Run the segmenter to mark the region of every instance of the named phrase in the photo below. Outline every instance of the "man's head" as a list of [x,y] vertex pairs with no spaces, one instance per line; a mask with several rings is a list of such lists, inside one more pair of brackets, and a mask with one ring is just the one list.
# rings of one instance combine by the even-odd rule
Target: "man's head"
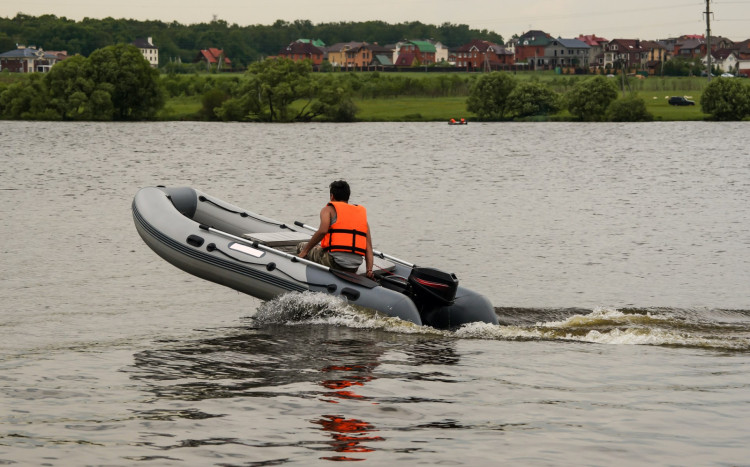
[[331,183],[330,186],[330,194],[333,198],[334,201],[348,202],[350,195],[350,188],[347,182],[343,180],[339,180]]

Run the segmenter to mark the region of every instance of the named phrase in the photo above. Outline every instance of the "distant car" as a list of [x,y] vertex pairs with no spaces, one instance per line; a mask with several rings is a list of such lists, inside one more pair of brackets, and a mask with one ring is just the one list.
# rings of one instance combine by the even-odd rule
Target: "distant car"
[[722,73],[720,76],[724,78],[733,78],[734,76],[733,74],[729,73]]
[[670,105],[683,106],[695,105],[695,102],[684,97],[678,96],[674,96],[669,98],[668,102]]

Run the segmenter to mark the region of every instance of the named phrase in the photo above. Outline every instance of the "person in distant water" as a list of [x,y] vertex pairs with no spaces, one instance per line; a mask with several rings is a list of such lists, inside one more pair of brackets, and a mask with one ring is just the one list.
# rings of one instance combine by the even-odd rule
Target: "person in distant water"
[[303,242],[297,245],[298,256],[324,265],[339,270],[350,272],[356,272],[364,258],[366,265],[366,274],[368,278],[374,279],[373,268],[373,254],[371,232],[367,220],[366,209],[362,206],[348,203],[351,191],[347,181],[339,180],[330,183],[330,201],[320,212],[320,222],[318,230],[314,233],[309,242]]

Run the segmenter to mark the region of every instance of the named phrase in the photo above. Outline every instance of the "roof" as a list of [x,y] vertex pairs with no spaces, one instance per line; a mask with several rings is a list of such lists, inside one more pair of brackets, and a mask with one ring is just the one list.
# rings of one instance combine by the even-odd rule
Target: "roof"
[[599,37],[594,34],[590,35],[580,35],[577,39],[582,41],[590,46],[598,46],[609,41],[605,38]]
[[21,59],[26,58],[40,58],[44,56],[43,50],[37,49],[34,47],[22,47],[24,48],[19,48],[5,52],[0,55],[1,58],[17,58]]
[[543,31],[539,30],[532,30],[525,33],[518,38],[518,46],[531,46],[536,45],[545,46],[551,42],[551,36],[547,33]]
[[311,44],[316,47],[321,48],[326,46],[325,42],[319,39],[311,39],[301,38],[296,41],[302,43],[307,43]]
[[416,59],[416,54],[412,53],[401,53],[398,57],[395,63],[396,66],[412,66]]
[[557,38],[556,41],[561,45],[567,48],[571,48],[590,49],[590,46],[584,42],[578,39],[569,39]]
[[628,49],[633,50],[637,50],[641,49],[640,44],[640,40],[636,39],[614,39],[609,43],[614,43],[622,46]]
[[360,47],[365,43],[361,42],[357,42],[351,41],[353,42],[339,42],[327,47],[325,47],[325,51],[332,52],[340,52]]
[[488,51],[493,52],[498,55],[502,55],[511,54],[504,46],[493,43],[485,40],[474,39],[469,42],[460,46],[453,50],[456,52],[468,52],[475,48],[477,50],[480,52],[485,53]]
[[224,54],[222,49],[213,48],[204,49],[199,51],[199,57],[204,59],[210,64],[218,63],[219,58],[223,56],[223,63],[227,65],[231,65],[231,60],[227,57],[222,55]]
[[279,55],[292,55],[296,54],[309,55],[322,55],[323,51],[317,47],[309,43],[305,43],[296,41],[289,44],[286,48],[279,52]]
[[436,51],[435,45],[427,41],[413,40],[406,42],[414,45],[418,48],[420,52],[425,53],[435,53]]
[[705,43],[706,42],[702,39],[690,39],[684,41],[680,43],[678,43],[679,48],[682,49],[694,49],[699,47]]
[[145,38],[136,38],[131,44],[135,46],[142,49],[156,49],[159,47],[154,46],[150,41],[151,38],[143,39]]
[[373,52],[377,54],[378,53],[389,55],[392,55],[394,49],[376,44],[367,44],[367,48]]
[[735,55],[736,51],[732,49],[720,49],[713,51],[711,55],[715,58],[721,60],[727,59],[730,55]]
[[376,62],[381,65],[393,65],[392,60],[391,58],[385,55],[377,54],[375,56],[373,61]]
[[667,47],[662,43],[658,41],[657,41],[643,40],[645,41],[641,41],[641,48],[650,50],[653,49],[667,49]]

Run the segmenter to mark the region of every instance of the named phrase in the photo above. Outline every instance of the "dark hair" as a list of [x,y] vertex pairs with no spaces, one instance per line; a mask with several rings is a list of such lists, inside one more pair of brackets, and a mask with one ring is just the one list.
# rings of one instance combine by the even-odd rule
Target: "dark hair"
[[334,196],[334,200],[339,201],[348,202],[351,193],[350,188],[347,182],[343,180],[339,180],[331,183],[330,186],[330,194]]

